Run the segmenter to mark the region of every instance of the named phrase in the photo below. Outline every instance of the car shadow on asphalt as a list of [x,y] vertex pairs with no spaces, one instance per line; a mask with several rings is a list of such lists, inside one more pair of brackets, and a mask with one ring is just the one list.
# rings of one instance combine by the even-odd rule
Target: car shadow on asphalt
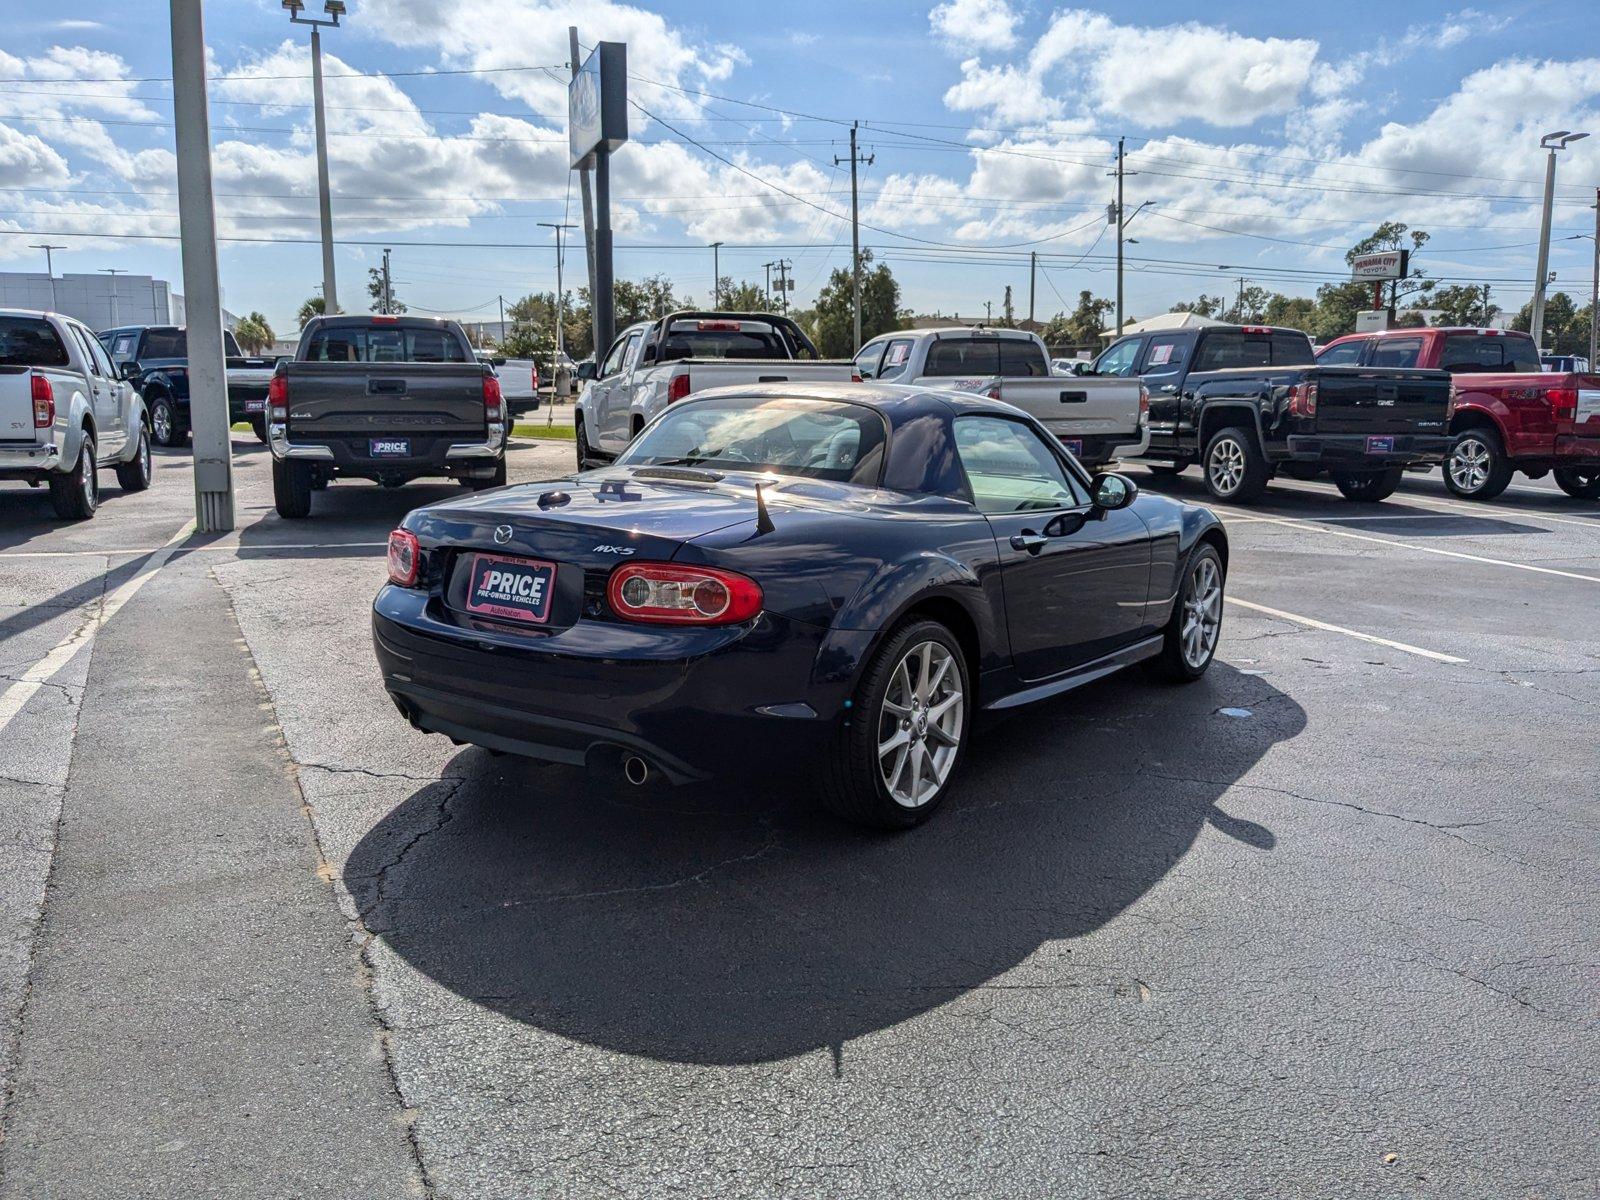
[[466,999],[567,1038],[656,1060],[708,1064],[761,1063],[831,1047],[837,1064],[845,1044],[989,986],[1114,988],[1104,964],[1074,963],[1072,940],[1097,930],[1144,896],[1177,866],[1208,827],[1225,835],[1222,853],[1262,854],[1276,845],[1270,830],[1219,809],[1221,796],[1275,745],[1302,732],[1305,711],[1270,683],[1218,663],[1199,685],[1154,687],[1132,671],[1013,718],[975,740],[958,795],[924,827],[897,836],[858,830],[819,813],[798,771],[773,763],[764,782],[694,786],[657,793],[469,748],[369,832],[348,858],[344,878],[369,927],[417,970]]

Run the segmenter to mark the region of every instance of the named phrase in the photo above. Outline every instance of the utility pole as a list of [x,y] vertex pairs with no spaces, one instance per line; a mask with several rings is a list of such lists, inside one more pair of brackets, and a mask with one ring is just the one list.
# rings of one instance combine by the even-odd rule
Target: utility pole
[[497,348],[503,348],[506,337],[505,311],[503,294],[497,296],[499,311],[499,328],[497,342]]
[[781,312],[787,316],[788,308],[788,299],[789,281],[787,272],[792,264],[785,259],[781,259],[776,262],[779,272],[781,304]]
[[720,248],[724,243],[720,241],[710,243],[710,247],[713,251],[713,290],[712,309],[720,308],[721,294],[719,256]]
[[1243,324],[1246,318],[1243,307],[1244,299],[1244,292],[1248,279],[1243,276],[1237,278],[1238,288],[1238,297],[1236,305],[1237,322]]
[[[852,248],[853,329],[855,349],[862,345],[862,303],[861,258],[859,234],[858,164],[863,163],[870,165],[874,162],[875,156],[862,157],[858,152],[858,122],[853,122],[850,131],[851,202]],[[842,160],[836,155],[833,162],[837,166]]]
[[1037,252],[1030,252],[1030,277],[1028,319],[1030,325],[1035,324],[1035,303],[1037,260]]
[[1537,350],[1542,352],[1543,321],[1549,276],[1549,253],[1557,152],[1566,149],[1570,143],[1587,137],[1588,133],[1563,131],[1557,131],[1541,137],[1540,146],[1548,151],[1543,197],[1540,234],[1530,332]]
[[1600,188],[1596,188],[1595,225],[1593,267],[1591,275],[1591,329],[1589,359],[1589,368],[1592,373],[1600,368],[1600,354],[1596,354],[1600,347]]
[[382,252],[382,276],[381,311],[386,315],[390,314],[392,309],[392,285],[390,269],[390,248],[384,248]]
[[[594,208],[591,177],[588,167],[578,170],[581,196],[582,220],[585,242],[591,313],[591,320],[597,311],[598,297],[598,283],[596,269],[594,228]],[[580,68],[580,48],[577,27],[569,25],[570,71],[572,78],[576,79]],[[594,351],[597,363],[604,361],[605,352],[610,347],[597,345]],[[558,234],[558,260],[559,256],[559,238]]]
[[1124,214],[1125,138],[1119,137],[1117,150],[1116,179],[1116,270],[1115,325],[1116,336],[1121,336],[1124,320],[1124,253],[1123,246]]
[[201,532],[227,532],[235,528],[234,495],[228,412],[205,72],[206,60],[203,26],[203,0],[170,0],[172,57],[172,82],[182,267],[187,309],[187,350],[197,530]]
[[324,312],[331,316],[338,312],[333,243],[333,237],[320,35],[321,27],[337,28],[346,9],[342,0],[326,0],[324,8],[329,20],[303,17],[304,3],[300,0],[284,0],[283,7],[289,10],[291,22],[311,26],[311,37],[314,120],[319,196],[319,214],[322,244]]
[[547,425],[553,423],[553,412],[557,397],[556,383],[563,355],[564,338],[563,305],[564,301],[562,232],[576,227],[565,223],[539,222],[538,226],[552,229],[555,237],[556,255],[556,293],[554,310],[555,330],[551,378],[552,382],[551,404],[547,412]]
[[108,273],[111,278],[111,323],[113,327],[120,323],[118,297],[116,281],[116,274],[127,272],[122,269],[105,268],[107,269],[100,269],[101,273]]
[[52,251],[57,250],[63,250],[67,248],[61,245],[39,244],[31,244],[29,248],[40,249],[44,250],[47,260],[47,277],[49,281],[51,298],[51,309],[56,312],[58,305],[53,268]]
[[992,300],[985,300],[984,302],[986,310],[986,323],[992,323]]
[[771,262],[763,264],[766,273],[765,282],[765,289],[764,294],[770,309],[771,299],[771,270],[774,264]]
[[1492,322],[1492,309],[1490,305],[1490,286],[1486,282],[1482,287],[1482,294],[1484,321],[1484,327],[1487,328],[1491,326]]

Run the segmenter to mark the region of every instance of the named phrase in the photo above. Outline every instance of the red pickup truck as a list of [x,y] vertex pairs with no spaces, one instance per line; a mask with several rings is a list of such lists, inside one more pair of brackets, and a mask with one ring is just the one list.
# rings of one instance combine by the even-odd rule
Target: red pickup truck
[[1600,375],[1574,372],[1541,372],[1538,351],[1529,334],[1484,328],[1440,327],[1357,334],[1335,339],[1318,351],[1318,365],[1440,368],[1453,374],[1453,395],[1448,428],[1453,440],[1443,471],[1447,488],[1461,497],[1487,500],[1504,492],[1516,470],[1537,479],[1552,471],[1559,488],[1577,499],[1600,499]]

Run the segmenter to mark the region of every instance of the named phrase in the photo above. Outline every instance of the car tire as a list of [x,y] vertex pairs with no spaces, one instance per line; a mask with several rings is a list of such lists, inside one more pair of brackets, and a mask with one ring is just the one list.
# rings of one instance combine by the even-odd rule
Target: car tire
[[175,404],[168,397],[158,396],[149,403],[150,423],[155,444],[168,448],[184,445],[190,428],[180,415]]
[[258,442],[265,444],[269,441],[265,416],[257,415],[249,417],[248,422]]
[[471,491],[482,491],[506,486],[507,480],[506,459],[502,456],[496,463],[494,475],[486,479],[480,478],[466,478],[462,481]]
[[576,452],[577,468],[580,472],[589,469],[590,465],[587,454],[585,430],[585,424],[581,413],[574,413],[574,437]]
[[148,427],[141,422],[139,430],[136,452],[132,460],[117,465],[116,474],[119,485],[124,492],[140,492],[149,488],[152,477],[152,468],[150,446],[150,436]]
[[1394,493],[1403,477],[1404,469],[1399,466],[1377,471],[1333,471],[1332,476],[1334,484],[1346,499],[1355,502],[1377,502],[1386,499]]
[[1184,566],[1182,579],[1172,615],[1164,629],[1161,653],[1145,661],[1148,673],[1161,680],[1177,683],[1191,682],[1200,678],[1210,666],[1220,639],[1226,579],[1226,574],[1220,554],[1212,544],[1202,542],[1192,550]]
[[98,507],[97,445],[93,436],[86,428],[83,434],[77,463],[71,471],[52,474],[49,479],[49,492],[51,501],[57,515],[64,520],[84,520],[94,517]]
[[959,769],[972,723],[974,707],[969,669],[960,644],[946,626],[931,620],[912,620],[893,631],[875,653],[861,677],[844,724],[821,763],[821,803],[834,814],[852,823],[880,829],[903,830],[923,823],[948,797]]
[[1462,498],[1478,500],[1489,500],[1501,494],[1510,483],[1514,471],[1497,433],[1487,428],[1472,428],[1462,432],[1454,438],[1443,467],[1445,485],[1450,492]]
[[312,472],[307,464],[290,460],[274,460],[272,467],[273,490],[275,507],[281,518],[295,520],[310,517],[312,508]]
[[1218,500],[1246,504],[1259,499],[1266,489],[1270,476],[1268,467],[1252,431],[1244,427],[1230,426],[1219,430],[1207,444],[1203,462],[1207,490]]
[[1568,495],[1577,499],[1591,500],[1600,499],[1600,468],[1556,468],[1553,473],[1556,484]]

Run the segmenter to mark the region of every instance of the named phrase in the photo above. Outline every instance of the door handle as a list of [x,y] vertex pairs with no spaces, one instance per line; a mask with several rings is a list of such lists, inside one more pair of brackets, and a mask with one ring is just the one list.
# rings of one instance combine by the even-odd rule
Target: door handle
[[1161,386],[1158,390],[1164,394],[1172,394],[1176,393],[1178,389],[1176,384],[1167,384]]
[[1013,536],[1009,539],[1011,547],[1016,550],[1023,551],[1036,555],[1051,539],[1044,535],[1025,529],[1022,533]]

